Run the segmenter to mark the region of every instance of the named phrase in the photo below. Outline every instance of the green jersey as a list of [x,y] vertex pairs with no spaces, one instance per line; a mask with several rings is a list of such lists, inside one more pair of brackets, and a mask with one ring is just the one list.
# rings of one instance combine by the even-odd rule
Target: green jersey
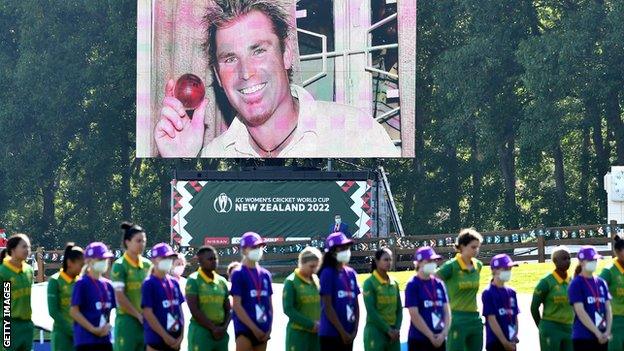
[[289,318],[289,326],[296,330],[313,331],[316,322],[320,320],[321,307],[320,303],[319,284],[318,277],[314,274],[311,280],[305,278],[300,274],[298,269],[288,276],[284,282],[282,299],[284,312]]
[[14,267],[9,261],[10,257],[6,257],[0,267],[0,282],[10,281],[11,283],[10,297],[11,305],[11,318],[31,321],[32,312],[31,307],[31,289],[33,282],[33,270],[31,266],[24,262],[22,262],[22,267]]
[[457,254],[454,259],[449,260],[442,265],[437,271],[436,275],[442,279],[446,284],[448,296],[450,301],[450,306],[452,311],[470,312],[477,312],[477,301],[476,296],[479,288],[480,278],[480,273],[483,265],[481,261],[472,258],[472,269],[469,270],[463,261],[460,254]]
[[624,316],[624,268],[616,258],[613,262],[612,266],[608,268],[604,268],[600,275],[600,277],[606,281],[612,296],[611,305],[614,316]]
[[225,318],[224,303],[228,298],[229,292],[226,279],[213,271],[213,279],[207,276],[200,268],[188,277],[185,290],[186,295],[198,295],[199,307],[203,314],[212,322],[219,325],[223,323]]
[[61,270],[49,278],[47,290],[48,304],[49,315],[53,318],[54,322],[53,328],[56,330],[61,330],[72,336],[73,334],[73,320],[69,313],[73,287],[78,277],[70,278],[61,268]]
[[399,329],[402,321],[402,306],[400,296],[398,283],[390,277],[386,280],[375,270],[370,277],[366,279],[363,285],[363,295],[365,304],[367,311],[367,324],[372,324],[385,333],[392,328]]
[[[143,282],[147,276],[152,264],[149,260],[141,256],[140,255],[135,263],[125,252],[124,255],[115,261],[112,266],[111,277],[112,284],[115,290],[122,290],[136,310],[141,312],[141,289]],[[117,314],[129,314],[120,305],[117,309]]]
[[573,307],[570,305],[568,297],[568,287],[570,282],[570,278],[564,279],[559,276],[555,271],[541,279],[534,290],[531,308],[532,314],[539,313],[539,305],[542,304],[544,305],[541,319],[553,322],[569,325],[573,324],[574,316]]

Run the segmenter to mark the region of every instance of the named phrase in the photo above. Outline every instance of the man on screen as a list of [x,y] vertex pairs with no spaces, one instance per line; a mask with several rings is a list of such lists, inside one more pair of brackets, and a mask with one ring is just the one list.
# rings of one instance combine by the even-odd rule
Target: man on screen
[[[208,5],[205,20],[208,26],[205,45],[210,64],[218,84],[237,113],[228,130],[203,148],[204,124],[202,118],[189,119],[180,101],[173,97],[173,80],[168,82],[160,118],[155,131],[156,143],[162,157],[194,157],[201,152],[202,157],[283,157],[399,157],[400,153],[383,128],[370,115],[350,106],[329,102],[317,101],[302,87],[290,84],[290,72],[293,62],[293,52],[288,39],[294,30],[291,16],[278,0],[215,0]],[[207,104],[205,100],[195,112],[196,117],[203,116]]]

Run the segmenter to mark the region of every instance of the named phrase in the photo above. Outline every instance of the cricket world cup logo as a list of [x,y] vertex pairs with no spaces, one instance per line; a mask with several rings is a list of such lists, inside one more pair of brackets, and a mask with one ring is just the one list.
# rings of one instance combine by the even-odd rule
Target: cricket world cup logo
[[214,210],[218,213],[225,213],[229,212],[232,208],[232,201],[225,193],[221,193],[220,195],[216,197],[213,203]]

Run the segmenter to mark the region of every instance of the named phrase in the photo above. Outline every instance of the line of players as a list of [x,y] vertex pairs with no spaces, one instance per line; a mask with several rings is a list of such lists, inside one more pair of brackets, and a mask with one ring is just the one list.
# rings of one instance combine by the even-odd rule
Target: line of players
[[[192,316],[188,330],[188,351],[227,350],[229,338],[227,331],[231,318],[234,322],[236,350],[265,351],[273,328],[272,284],[271,273],[260,265],[265,241],[254,232],[245,233],[241,239],[242,263],[231,271],[231,289],[225,278],[216,273],[218,259],[216,250],[207,245],[196,252],[200,268],[188,277],[184,295],[177,281],[169,274],[176,254],[166,243],[156,244],[151,250],[151,261],[141,256],[146,246],[146,233],[140,226],[124,222],[122,226],[125,254],[112,264],[111,281],[103,277],[113,255],[102,242],[91,243],[84,250],[70,243],[66,248],[61,270],[50,278],[48,284],[48,308],[53,321],[52,350],[179,350],[183,339],[184,319],[181,306],[186,300]],[[539,329],[541,350],[624,350],[624,240],[616,237],[614,243],[615,258],[611,266],[595,277],[597,261],[601,257],[592,246],[582,247],[578,254],[579,265],[572,280],[567,274],[571,259],[568,249],[560,246],[551,254],[556,270],[539,281],[533,296],[531,313]],[[483,237],[471,228],[460,231],[456,241],[457,256],[438,267],[439,257],[431,247],[418,248],[414,256],[416,273],[406,286],[404,307],[409,310],[410,321],[408,350],[481,350],[483,346],[483,324],[476,306],[482,263],[476,259]],[[355,271],[349,267],[351,240],[339,232],[327,236],[324,255],[317,249],[308,246],[299,255],[298,267],[285,279],[283,291],[283,310],[289,318],[285,341],[287,351],[352,350],[360,315],[358,299],[360,292]],[[400,350],[399,333],[402,320],[402,306],[398,283],[388,275],[392,262],[392,251],[382,247],[374,256],[371,275],[363,284],[363,298],[367,313],[363,346],[365,350]],[[32,350],[31,292],[34,271],[25,261],[31,251],[27,235],[17,234],[9,238],[6,249],[0,254],[0,282],[10,281],[10,345],[2,344],[4,350]],[[491,259],[492,281],[481,295],[485,320],[487,350],[515,350],[518,342],[518,305],[515,291],[505,284],[511,280],[511,268],[517,265],[504,253]],[[110,312],[116,308],[114,341],[111,337]]]

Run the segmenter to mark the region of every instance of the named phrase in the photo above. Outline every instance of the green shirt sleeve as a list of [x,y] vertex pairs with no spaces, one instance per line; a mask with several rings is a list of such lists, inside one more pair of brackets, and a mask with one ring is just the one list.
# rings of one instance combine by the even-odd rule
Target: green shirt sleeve
[[437,276],[443,280],[446,281],[451,278],[452,274],[452,260],[449,260],[439,267],[436,273]]
[[292,280],[288,279],[284,282],[282,300],[284,313],[288,316],[291,321],[307,329],[313,329],[315,325],[315,321],[310,319],[298,311],[295,306],[295,289]]
[[198,290],[196,282],[196,280],[193,276],[193,278],[189,277],[189,279],[187,279],[185,290],[185,294],[188,295],[198,295]]
[[126,272],[123,266],[123,264],[116,262],[112,265],[111,274],[111,280],[112,282],[116,282],[125,283],[126,281]]
[[48,309],[50,317],[54,320],[55,327],[60,329],[67,330],[71,330],[72,326],[68,324],[66,320],[62,314],[62,310],[60,306],[60,291],[58,281],[57,279],[50,279],[48,283],[47,290],[47,297]]
[[611,285],[611,273],[609,268],[603,268],[603,269],[600,274],[600,277],[606,281],[608,287],[609,286]]
[[541,318],[539,309],[540,305],[544,302],[549,290],[550,290],[546,279],[541,279],[535,289],[533,295],[530,309],[533,319],[538,326]]
[[396,313],[396,322],[395,329],[399,329],[400,330],[402,322],[403,312],[402,306],[403,306],[401,301],[398,283],[396,285],[396,302],[397,306]]
[[386,333],[390,330],[391,326],[379,315],[376,305],[377,300],[375,290],[371,281],[367,279],[364,283],[363,289],[364,301],[367,312],[367,319],[371,321],[376,327]]

